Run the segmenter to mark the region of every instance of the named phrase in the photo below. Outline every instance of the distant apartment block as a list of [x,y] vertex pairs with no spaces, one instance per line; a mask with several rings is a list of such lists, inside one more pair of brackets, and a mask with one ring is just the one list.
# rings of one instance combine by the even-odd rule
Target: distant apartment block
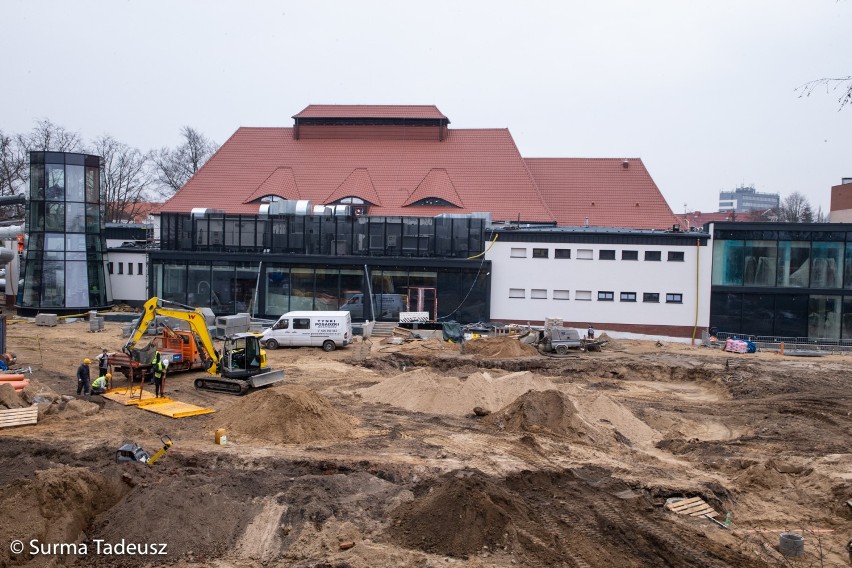
[[741,186],[732,191],[720,191],[719,198],[719,212],[734,212],[739,213],[751,211],[762,211],[779,207],[780,203],[780,198],[779,194],[757,192],[753,186]]
[[852,222],[852,177],[842,178],[841,184],[831,188],[831,196],[829,221],[833,223],[847,223]]

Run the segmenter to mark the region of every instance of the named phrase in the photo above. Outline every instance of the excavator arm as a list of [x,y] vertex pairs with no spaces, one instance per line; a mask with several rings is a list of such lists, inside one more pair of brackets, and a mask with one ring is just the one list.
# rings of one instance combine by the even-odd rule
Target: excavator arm
[[143,313],[139,320],[130,337],[122,349],[126,354],[131,355],[131,350],[143,336],[156,316],[170,317],[187,323],[206,353],[209,363],[205,363],[206,371],[214,376],[218,375],[221,363],[220,356],[213,344],[206,326],[204,315],[201,310],[193,307],[152,297],[144,304]]

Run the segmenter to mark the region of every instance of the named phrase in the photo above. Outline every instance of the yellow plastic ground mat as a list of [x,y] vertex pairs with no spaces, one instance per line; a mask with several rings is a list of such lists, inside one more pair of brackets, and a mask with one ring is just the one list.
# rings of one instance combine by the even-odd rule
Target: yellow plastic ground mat
[[181,418],[211,413],[216,411],[214,409],[202,407],[173,400],[166,397],[145,399],[138,403],[137,407],[148,411],[174,418]]
[[111,389],[102,395],[102,397],[113,401],[123,405],[138,405],[140,402],[155,399],[155,393],[143,389],[140,399],[140,391],[138,387],[132,389],[132,397],[130,387],[119,387]]

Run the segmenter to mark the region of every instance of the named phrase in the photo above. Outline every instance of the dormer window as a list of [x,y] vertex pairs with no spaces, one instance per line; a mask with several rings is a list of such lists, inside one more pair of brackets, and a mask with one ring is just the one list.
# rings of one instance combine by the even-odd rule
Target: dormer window
[[429,206],[452,207],[457,207],[457,206],[443,199],[436,197],[428,197],[410,204],[409,206]]

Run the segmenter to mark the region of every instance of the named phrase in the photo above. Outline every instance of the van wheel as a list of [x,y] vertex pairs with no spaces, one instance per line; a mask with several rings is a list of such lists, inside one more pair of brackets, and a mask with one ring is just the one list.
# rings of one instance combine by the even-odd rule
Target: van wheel
[[566,345],[560,345],[556,347],[556,353],[560,355],[566,355],[568,350]]
[[334,351],[336,347],[335,343],[330,340],[328,340],[323,343],[322,347],[324,351],[329,352]]
[[266,345],[265,345],[267,349],[273,350],[277,349],[279,345],[278,345],[277,341],[273,339],[269,339],[268,341],[267,339]]

